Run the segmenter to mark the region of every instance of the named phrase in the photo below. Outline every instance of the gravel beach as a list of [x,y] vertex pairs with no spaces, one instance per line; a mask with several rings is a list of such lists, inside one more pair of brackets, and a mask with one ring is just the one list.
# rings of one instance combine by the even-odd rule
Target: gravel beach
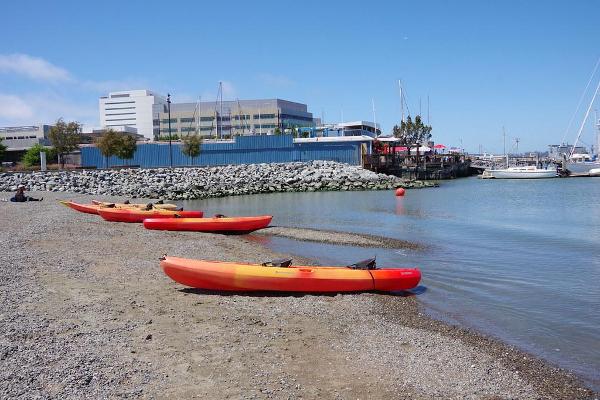
[[[33,197],[45,197],[43,202],[18,203],[0,202],[0,234],[4,251],[0,252],[0,398],[101,398],[314,399],[589,399],[598,397],[570,374],[490,338],[427,318],[420,309],[417,296],[399,296],[371,293],[344,295],[292,295],[222,294],[186,288],[168,279],[160,270],[158,258],[163,254],[192,258],[261,262],[286,255],[273,253],[246,236],[227,236],[190,232],[147,231],[139,224],[108,223],[93,215],[79,213],[60,205],[57,200],[88,202],[93,198],[115,202],[121,198],[52,192],[30,192]],[[303,241],[311,233],[276,227],[263,234],[277,234]],[[362,237],[362,245],[380,245],[376,237]],[[324,240],[334,240],[335,232],[323,233]],[[360,246],[360,238],[343,238]],[[3,192],[0,197],[10,198],[12,193]],[[312,262],[293,256],[296,262]]]

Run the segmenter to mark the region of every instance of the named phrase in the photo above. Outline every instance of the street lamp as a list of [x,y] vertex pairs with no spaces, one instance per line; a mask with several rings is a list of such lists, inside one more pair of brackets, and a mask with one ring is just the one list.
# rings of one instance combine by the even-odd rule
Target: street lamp
[[172,153],[172,144],[171,125],[171,121],[170,106],[171,102],[170,98],[170,94],[167,95],[168,113],[168,122],[169,142],[169,152],[170,166],[171,170],[173,168]]

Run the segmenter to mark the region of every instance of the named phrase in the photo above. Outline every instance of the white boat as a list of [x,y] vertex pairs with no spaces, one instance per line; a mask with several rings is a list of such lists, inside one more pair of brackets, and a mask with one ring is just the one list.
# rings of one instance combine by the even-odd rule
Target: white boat
[[552,178],[556,178],[558,175],[556,169],[541,169],[534,166],[520,166],[516,167],[511,167],[503,169],[491,169],[485,170],[481,177],[484,179],[531,179]]
[[600,168],[596,168],[589,170],[589,176],[596,177],[600,177]]
[[575,176],[592,176],[591,171],[595,169],[600,169],[600,161],[591,161],[589,154],[573,154],[566,160],[565,164],[565,168],[569,171],[570,175]]

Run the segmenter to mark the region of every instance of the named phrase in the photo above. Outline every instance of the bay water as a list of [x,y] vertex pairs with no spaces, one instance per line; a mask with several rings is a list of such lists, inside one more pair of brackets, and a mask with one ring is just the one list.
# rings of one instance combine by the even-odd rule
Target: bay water
[[419,243],[425,247],[421,250],[363,248],[304,242],[282,238],[251,235],[273,250],[318,260],[321,265],[345,265],[377,255],[378,267],[419,266],[423,275],[421,286],[415,291],[418,300],[433,317],[479,330],[548,360],[579,375],[594,389],[600,390],[600,178],[584,178],[525,180],[481,180],[474,177],[442,182],[439,188],[406,191],[405,197],[396,197],[392,191],[281,193],[190,201],[183,204],[188,209],[201,209],[208,215],[219,213],[227,215],[274,215],[272,225],[298,227],[373,234]]

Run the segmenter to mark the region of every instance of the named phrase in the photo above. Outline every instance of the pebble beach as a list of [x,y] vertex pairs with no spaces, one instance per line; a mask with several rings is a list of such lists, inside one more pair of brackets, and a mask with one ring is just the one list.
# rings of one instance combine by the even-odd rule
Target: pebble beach
[[[428,318],[420,308],[417,296],[401,296],[372,293],[337,295],[237,294],[216,293],[183,287],[164,276],[157,261],[162,254],[193,258],[249,262],[262,262],[283,256],[293,256],[295,263],[318,264],[318,260],[305,260],[296,255],[274,254],[249,236],[228,236],[189,232],[148,231],[137,224],[108,223],[93,215],[79,213],[60,205],[57,201],[67,199],[86,203],[94,199],[116,201],[122,198],[45,191],[29,193],[35,197],[44,197],[44,202],[0,203],[1,234],[4,251],[0,255],[1,308],[0,315],[0,398],[148,398],[315,399],[319,398],[360,399],[540,399],[592,399],[598,396],[583,386],[574,376],[503,343],[477,333]],[[261,234],[281,235],[298,240],[320,240],[319,233],[277,227]],[[411,245],[385,242],[385,238],[348,236],[342,240],[364,246]],[[336,232],[323,232],[323,241],[332,240]],[[0,197],[9,198],[13,193],[3,192]]]

